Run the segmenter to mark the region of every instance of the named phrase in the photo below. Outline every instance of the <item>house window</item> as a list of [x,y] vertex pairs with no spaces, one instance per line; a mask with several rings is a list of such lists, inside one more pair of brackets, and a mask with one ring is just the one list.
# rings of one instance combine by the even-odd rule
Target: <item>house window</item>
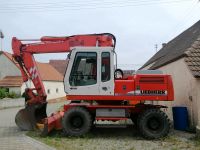
[[50,94],[50,89],[49,90],[48,88],[47,93]]
[[56,89],[56,93],[60,92],[59,91],[57,87]]

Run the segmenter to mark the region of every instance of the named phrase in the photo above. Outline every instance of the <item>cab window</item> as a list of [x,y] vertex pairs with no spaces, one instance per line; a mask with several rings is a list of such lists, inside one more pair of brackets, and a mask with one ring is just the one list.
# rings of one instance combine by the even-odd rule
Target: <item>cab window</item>
[[69,82],[71,86],[81,86],[92,85],[97,83],[97,53],[93,52],[78,52],[75,57],[75,58],[72,69],[70,75]]
[[102,54],[101,58],[102,56],[101,61],[101,81],[104,82],[111,80],[110,79],[110,53],[108,52],[102,52]]

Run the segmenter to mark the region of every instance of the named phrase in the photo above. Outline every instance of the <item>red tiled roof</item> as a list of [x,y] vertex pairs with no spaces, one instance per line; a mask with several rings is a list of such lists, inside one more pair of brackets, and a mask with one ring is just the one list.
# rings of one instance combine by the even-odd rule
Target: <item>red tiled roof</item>
[[[52,66],[48,63],[42,63],[38,62],[36,63],[40,74],[43,81],[63,81],[63,77],[61,73],[60,73]],[[3,51],[0,52],[2,53],[9,59],[19,68],[20,68],[18,64],[15,62],[14,61],[12,57],[12,53],[11,55],[10,53]]]
[[4,77],[1,81],[0,79],[0,87],[21,87],[23,82],[23,80],[21,76],[8,76]]
[[37,66],[41,76],[42,80],[49,81],[63,81],[63,77],[54,67],[47,63],[41,63],[37,62]]
[[51,65],[59,72],[64,76],[68,62],[68,60],[50,60],[49,63]]

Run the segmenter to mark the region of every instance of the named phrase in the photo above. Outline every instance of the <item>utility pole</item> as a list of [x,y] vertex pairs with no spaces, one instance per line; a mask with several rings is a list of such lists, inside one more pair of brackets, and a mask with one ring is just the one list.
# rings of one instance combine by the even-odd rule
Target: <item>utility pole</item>
[[1,29],[0,31],[0,35],[1,45],[1,49],[0,50],[3,51],[3,41],[4,35]]
[[156,54],[158,49],[158,44],[155,44],[155,48]]

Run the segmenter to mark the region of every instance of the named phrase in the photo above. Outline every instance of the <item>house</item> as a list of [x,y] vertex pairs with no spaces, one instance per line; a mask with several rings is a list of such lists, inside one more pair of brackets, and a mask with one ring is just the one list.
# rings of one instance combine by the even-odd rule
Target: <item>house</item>
[[[11,92],[16,92],[14,93],[22,95],[26,87],[26,84],[30,87],[33,87],[33,85],[30,81],[26,83],[27,84],[23,83],[23,82],[19,66],[18,65],[12,58],[12,56],[11,54],[4,51],[0,51],[0,89],[1,87],[5,88]],[[37,66],[41,76],[46,92],[48,101],[50,99],[52,99],[62,97],[64,97],[66,95],[64,91],[63,76],[53,67],[48,63],[43,63],[37,62]]]
[[135,72],[135,70],[123,70],[123,73],[125,77],[128,76],[133,75]]
[[[164,44],[162,48],[151,58],[139,69],[157,69],[162,70],[164,74],[168,74],[172,75],[173,83],[174,84],[175,100],[172,102],[159,102],[159,104],[164,104],[169,106],[169,108],[176,106],[186,106],[188,110],[189,115],[190,127],[195,129],[195,126],[198,132],[200,128],[200,70],[200,20],[198,22],[166,44]],[[170,116],[172,119],[172,112],[170,109],[168,113]]]
[[59,73],[62,73],[60,74],[64,76],[65,74],[68,62],[68,60],[49,60],[49,64],[55,68]]

